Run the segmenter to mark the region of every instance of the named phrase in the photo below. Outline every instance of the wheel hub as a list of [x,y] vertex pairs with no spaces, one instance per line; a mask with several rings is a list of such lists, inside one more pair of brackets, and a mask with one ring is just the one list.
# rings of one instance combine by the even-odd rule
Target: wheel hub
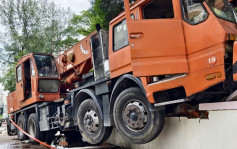
[[86,121],[87,125],[90,126],[92,125],[92,121],[91,118],[88,118]]
[[134,121],[137,121],[138,119],[138,113],[133,111],[132,113],[131,111],[130,118],[131,119]]
[[99,120],[98,116],[94,110],[88,110],[85,115],[84,118],[84,124],[87,131],[91,133],[95,133],[99,128],[98,129],[99,124]]
[[123,119],[125,123],[129,126],[129,128],[136,130],[140,130],[144,128],[146,125],[148,116],[147,115],[147,111],[143,103],[142,103],[138,101],[131,101],[133,102],[129,102],[125,107],[123,114]]

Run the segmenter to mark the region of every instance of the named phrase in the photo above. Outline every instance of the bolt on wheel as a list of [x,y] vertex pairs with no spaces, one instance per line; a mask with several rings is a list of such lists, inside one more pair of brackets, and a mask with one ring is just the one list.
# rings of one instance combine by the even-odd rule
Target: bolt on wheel
[[147,110],[145,106],[142,102],[134,100],[131,100],[130,102],[124,105],[124,107],[123,120],[130,129],[135,130],[140,130],[144,128],[146,126],[148,118],[147,114]]
[[98,129],[99,125],[99,119],[96,113],[93,109],[91,109],[87,111],[84,117],[84,124],[88,132],[93,133],[97,132],[99,128]]

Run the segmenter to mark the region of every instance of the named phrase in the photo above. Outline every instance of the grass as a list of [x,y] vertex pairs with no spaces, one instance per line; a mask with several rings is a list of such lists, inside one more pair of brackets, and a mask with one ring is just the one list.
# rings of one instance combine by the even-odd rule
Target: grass
[[2,115],[0,115],[0,119],[2,119]]

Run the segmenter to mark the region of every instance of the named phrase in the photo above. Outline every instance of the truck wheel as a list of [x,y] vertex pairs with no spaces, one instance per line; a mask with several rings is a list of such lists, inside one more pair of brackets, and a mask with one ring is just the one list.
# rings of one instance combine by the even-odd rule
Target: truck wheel
[[[37,113],[33,113],[29,115],[28,119],[27,128],[29,135],[39,140],[43,141],[45,140],[41,140],[44,138],[43,132],[40,131],[40,129],[38,117],[36,114]],[[29,138],[30,142],[35,143],[37,142],[31,138]]]
[[101,143],[106,140],[107,140],[110,135],[112,131],[112,128],[110,127],[104,127],[104,123],[101,115],[100,114],[98,109],[95,103],[92,99],[88,99],[84,101],[83,101],[79,107],[77,116],[78,126],[82,136],[88,143],[93,144],[97,144]]
[[[17,125],[22,129],[25,131],[26,131],[27,125],[27,121],[25,116],[24,115],[20,115],[18,118]],[[17,136],[20,141],[22,141],[26,139],[27,137],[21,130],[17,129],[16,132],[17,130]]]
[[136,87],[132,87],[127,89],[120,93],[116,100],[113,111],[113,116],[115,124],[120,134],[127,140],[135,144],[142,144],[147,143],[151,141],[159,135],[164,126],[165,118],[165,114],[164,110],[152,111],[149,110],[148,103],[147,99],[141,89],[140,89]]
[[11,133],[11,125],[10,127],[11,123],[9,119],[9,118],[6,119],[7,123],[7,132],[8,136],[12,136]]

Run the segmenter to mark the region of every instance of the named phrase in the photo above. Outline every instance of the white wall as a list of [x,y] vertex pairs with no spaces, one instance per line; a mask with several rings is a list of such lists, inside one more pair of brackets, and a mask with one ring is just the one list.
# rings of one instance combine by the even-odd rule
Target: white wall
[[122,146],[129,148],[138,149],[237,149],[237,110],[230,110],[226,111],[209,111],[209,119],[192,119],[172,117],[173,118],[166,118],[166,123],[164,128],[161,134],[153,141],[147,144],[141,145],[133,145],[126,141],[120,136],[116,130],[114,130],[111,136],[108,141],[110,143]]

